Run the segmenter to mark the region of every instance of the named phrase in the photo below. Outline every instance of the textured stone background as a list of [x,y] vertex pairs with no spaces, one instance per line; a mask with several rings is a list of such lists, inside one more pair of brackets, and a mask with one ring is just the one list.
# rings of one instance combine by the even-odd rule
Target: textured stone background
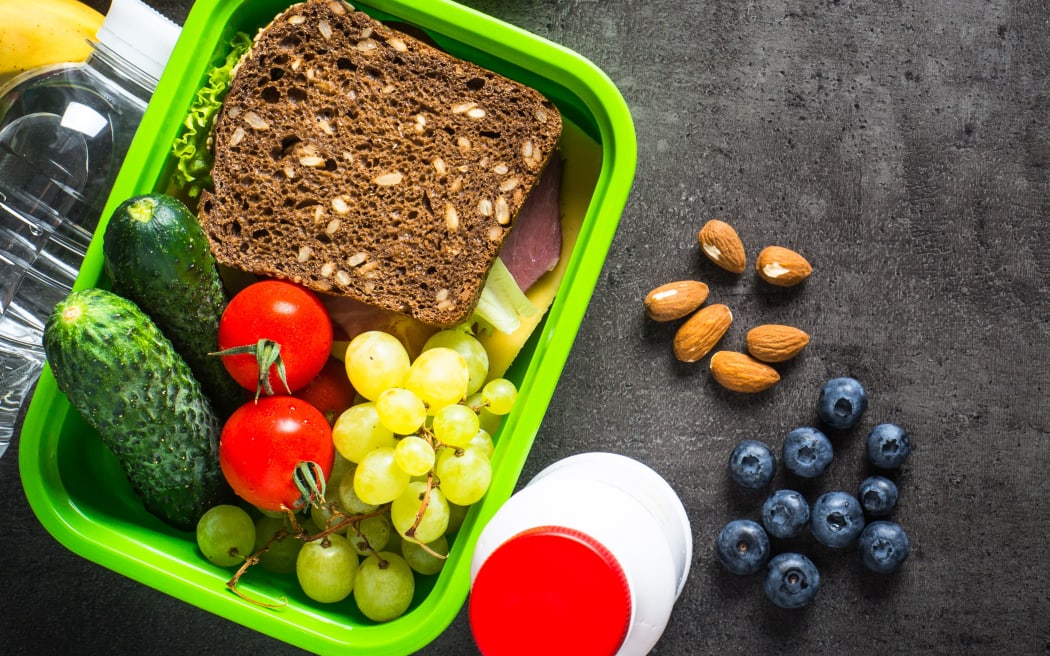
[[[1048,492],[1050,281],[1048,99],[1050,5],[1042,0],[468,0],[464,3],[564,45],[598,64],[620,88],[635,118],[639,152],[636,183],[584,322],[521,481],[557,459],[590,449],[622,452],[649,463],[675,486],[690,513],[696,544],[691,576],[656,654],[1043,653],[1050,651],[1050,572],[1044,563],[1050,523]],[[788,429],[812,422],[819,384],[833,375],[854,375],[868,386],[871,404],[860,431],[836,442],[836,460],[827,476],[804,491],[854,487],[867,472],[861,461],[865,430],[878,421],[897,421],[910,430],[916,450],[900,476],[901,500],[895,516],[909,531],[914,553],[901,571],[887,578],[864,574],[855,555],[807,546],[825,580],[817,602],[803,612],[780,612],[765,601],[756,580],[726,576],[712,560],[711,543],[723,523],[738,516],[756,517],[760,499],[730,488],[724,469],[729,450],[742,438],[761,438],[778,447]],[[0,536],[0,640],[6,653],[297,653],[288,647],[114,574],[65,551],[35,522],[18,484],[14,452],[0,461],[0,482],[9,512]],[[722,344],[740,349],[747,328],[770,321],[808,329],[814,340],[773,391],[746,399],[723,391],[710,380],[705,365],[677,365],[669,349],[674,327],[652,324],[641,314],[641,297],[659,283],[695,276],[712,284],[712,297],[733,307],[736,320]],[[808,256],[817,269],[805,286],[788,292],[764,286],[753,275],[723,276],[700,256],[694,234],[712,216],[734,223],[753,255],[768,243],[793,247]],[[475,654],[463,613],[424,653],[433,656]],[[154,0],[150,3],[181,22],[189,0]]]

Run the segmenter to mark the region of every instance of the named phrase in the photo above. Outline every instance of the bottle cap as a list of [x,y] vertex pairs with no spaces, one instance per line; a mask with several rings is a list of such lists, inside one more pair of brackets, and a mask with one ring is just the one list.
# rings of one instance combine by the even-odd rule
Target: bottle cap
[[585,533],[561,526],[542,526],[524,531],[507,540],[492,552],[479,569],[470,591],[469,612],[471,629],[478,647],[487,656],[510,656],[544,654],[572,654],[576,656],[612,656],[620,649],[631,625],[632,601],[630,589],[623,568],[608,549]]
[[97,35],[98,40],[114,51],[122,58],[136,66],[155,80],[159,80],[182,29],[153,8],[139,0],[113,0]]

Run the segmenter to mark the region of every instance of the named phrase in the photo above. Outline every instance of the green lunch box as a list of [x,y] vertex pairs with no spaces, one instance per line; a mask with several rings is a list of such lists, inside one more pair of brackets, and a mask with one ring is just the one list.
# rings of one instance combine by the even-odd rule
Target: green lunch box
[[[169,528],[144,510],[114,458],[59,390],[46,367],[27,413],[20,438],[19,465],[26,496],[40,522],[60,543],[83,557],[203,609],[309,651],[335,654],[409,654],[432,642],[454,620],[469,593],[471,556],[480,530],[512,493],[536,436],[592,294],[633,183],[637,154],[634,126],[624,100],[611,80],[590,62],[560,46],[449,0],[366,0],[353,5],[380,20],[408,24],[424,31],[441,49],[538,89],[557,105],[566,124],[561,147],[566,163],[562,189],[562,218],[574,220],[580,229],[570,254],[563,258],[564,276],[551,307],[506,374],[521,390],[515,407],[495,437],[492,484],[486,496],[470,509],[461,528],[451,536],[451,551],[440,574],[417,578],[416,594],[408,613],[382,625],[362,617],[351,599],[333,605],[317,604],[301,593],[294,575],[276,575],[255,566],[242,578],[238,588],[255,600],[285,605],[273,610],[240,598],[225,587],[233,571],[212,566],[198,551],[194,535]],[[222,59],[233,35],[240,30],[252,35],[292,3],[287,0],[198,0],[194,5],[138,131],[102,216],[106,217],[123,200],[137,194],[165,191],[174,165],[170,150],[186,113],[210,66]],[[101,246],[105,217],[87,253],[76,287],[106,285]]]

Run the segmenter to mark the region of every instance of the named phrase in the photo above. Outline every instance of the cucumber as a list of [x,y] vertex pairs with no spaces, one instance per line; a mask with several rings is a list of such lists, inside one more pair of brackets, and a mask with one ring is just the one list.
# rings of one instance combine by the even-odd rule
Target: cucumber
[[221,416],[225,418],[247,400],[245,390],[229,375],[220,358],[209,354],[218,351],[218,324],[229,300],[205,234],[196,218],[180,200],[166,194],[146,194],[127,199],[114,210],[104,233],[103,249],[105,270],[113,282],[114,291],[134,302],[152,318],[187,362]]
[[43,340],[47,359],[59,389],[101,437],[104,444],[118,458],[132,486],[149,512],[178,529],[193,530],[199,518],[211,507],[228,500],[231,493],[219,466],[218,451],[221,423],[193,373],[155,323],[131,301],[106,290],[91,288],[73,292],[57,305],[46,323]]

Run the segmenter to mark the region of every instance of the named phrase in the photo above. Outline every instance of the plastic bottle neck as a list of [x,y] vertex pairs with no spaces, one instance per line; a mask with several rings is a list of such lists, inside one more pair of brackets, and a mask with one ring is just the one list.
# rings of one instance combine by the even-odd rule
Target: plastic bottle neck
[[157,85],[158,80],[142,70],[137,66],[120,55],[113,49],[98,41],[92,41],[93,50],[86,61],[86,66],[105,78],[114,82],[130,95],[137,99],[144,107],[148,102]]

